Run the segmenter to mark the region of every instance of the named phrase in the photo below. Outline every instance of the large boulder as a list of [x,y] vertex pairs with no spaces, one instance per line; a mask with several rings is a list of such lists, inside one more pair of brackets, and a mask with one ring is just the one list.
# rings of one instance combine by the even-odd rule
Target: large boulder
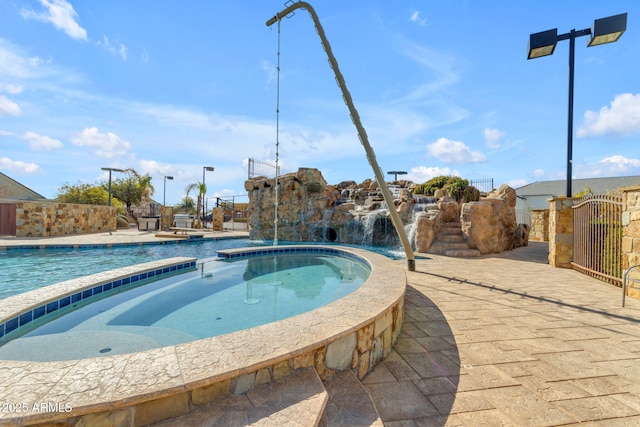
[[478,202],[463,203],[461,214],[462,231],[466,236],[470,246],[479,250],[482,254],[503,252],[514,248],[516,236],[515,190],[506,185],[502,185],[498,190],[492,192],[485,198]]
[[444,222],[458,222],[460,219],[460,205],[452,198],[448,196],[444,196],[437,201],[438,210],[440,210],[441,220]]

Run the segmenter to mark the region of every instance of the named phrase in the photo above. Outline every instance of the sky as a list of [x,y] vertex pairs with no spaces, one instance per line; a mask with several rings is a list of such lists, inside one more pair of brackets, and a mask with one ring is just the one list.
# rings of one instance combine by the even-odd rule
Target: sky
[[[266,21],[286,6],[279,0],[214,1],[120,0],[97,2],[71,0],[0,0],[0,171],[47,198],[54,198],[64,184],[105,182],[109,174],[101,168],[133,169],[151,175],[155,201],[172,205],[180,202],[188,185],[205,180],[208,198],[220,197],[246,201],[247,158],[275,163],[277,149],[282,175],[306,167],[319,169],[330,185],[350,180],[361,182],[374,176],[308,12],[301,10],[281,21],[278,57],[278,24],[267,28]],[[592,27],[593,20],[628,12],[627,30],[618,42],[587,48],[588,37],[576,38],[575,57],[573,178],[640,175],[640,2],[633,0],[552,0],[524,1],[502,0],[354,1],[318,0],[311,3],[318,14],[383,173],[406,170],[405,178],[420,184],[438,175],[456,175],[470,180],[493,179],[495,188],[504,183],[516,188],[531,182],[566,178],[569,41],[559,42],[553,55],[527,61],[529,34],[556,28],[560,34]]]

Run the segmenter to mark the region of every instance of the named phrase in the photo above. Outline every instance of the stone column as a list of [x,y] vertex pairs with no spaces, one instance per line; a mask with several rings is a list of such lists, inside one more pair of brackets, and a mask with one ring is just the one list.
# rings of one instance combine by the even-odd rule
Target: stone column
[[[622,200],[622,261],[624,269],[640,264],[640,187],[631,187],[623,189]],[[629,281],[628,295],[636,297],[640,297],[640,285],[633,281]],[[634,277],[638,277],[638,273],[634,273]]]
[[573,260],[573,216],[572,207],[576,198],[558,197],[549,200],[550,204],[549,217],[549,253],[548,258],[550,266],[564,268],[572,268],[571,263]]
[[221,207],[215,207],[217,208],[213,208],[212,213],[213,211],[212,218],[212,231],[223,231],[224,217],[224,209]]
[[161,231],[169,231],[169,229],[173,224],[174,208],[171,206],[162,206],[160,209],[160,223],[159,227]]
[[549,241],[549,209],[541,209],[537,210],[531,210],[531,228],[529,236],[529,240],[538,241]]

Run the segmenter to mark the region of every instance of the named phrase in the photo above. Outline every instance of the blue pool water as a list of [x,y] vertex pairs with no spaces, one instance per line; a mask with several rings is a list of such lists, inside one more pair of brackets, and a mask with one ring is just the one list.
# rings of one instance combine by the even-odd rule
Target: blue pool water
[[220,240],[205,240],[196,242],[138,245],[115,246],[111,248],[99,247],[72,249],[68,248],[58,249],[13,249],[0,252],[0,299],[48,285],[83,276],[145,262],[178,256],[193,257],[201,259],[215,258],[217,250],[249,246],[257,246],[262,243],[245,239],[222,239]]
[[322,253],[285,254],[254,256],[233,261],[219,260],[203,262],[197,266],[197,270],[154,281],[75,308],[58,318],[50,321],[0,347],[0,359],[40,361],[66,360],[126,353],[171,345],[224,334],[276,321],[309,311],[341,298],[359,288],[368,278],[370,270],[365,264],[354,259]]
[[[230,239],[208,240],[202,241],[160,244],[115,246],[111,248],[102,247],[71,249],[13,249],[0,252],[0,299],[59,282],[87,275],[140,263],[178,256],[193,257],[200,259],[215,258],[217,250],[249,246],[270,245],[270,242],[253,241],[248,239]],[[404,256],[398,250],[381,247],[361,247],[394,258]]]

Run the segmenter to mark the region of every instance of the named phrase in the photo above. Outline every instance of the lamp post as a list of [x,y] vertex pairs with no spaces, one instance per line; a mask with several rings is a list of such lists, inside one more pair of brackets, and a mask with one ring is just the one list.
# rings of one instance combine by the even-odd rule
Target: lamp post
[[166,180],[173,180],[173,176],[164,176],[163,196],[163,206],[166,206]]
[[111,198],[112,178],[112,172],[125,172],[125,170],[115,168],[103,167],[100,169],[109,172],[108,189],[108,206],[111,206]]
[[[204,166],[203,169],[203,180],[202,182],[204,186],[205,184],[205,190],[206,192],[205,176],[205,172],[207,171],[212,172],[214,171],[214,167],[208,166]],[[202,220],[204,223],[205,211],[205,194],[203,194],[202,197]]]
[[572,194],[571,182],[572,178],[572,156],[573,134],[573,105],[574,83],[574,64],[575,38],[588,35],[592,36],[586,47],[590,47],[617,41],[626,29],[627,13],[595,20],[592,28],[578,30],[572,29],[569,33],[558,35],[556,29],[530,34],[527,59],[532,59],[553,54],[558,41],[570,40],[569,57],[569,76],[568,109],[567,152],[567,163],[566,196],[571,198]]
[[408,173],[405,171],[388,171],[390,172],[386,172],[390,175],[394,175],[394,181],[397,181],[397,176],[400,175],[405,175]]

